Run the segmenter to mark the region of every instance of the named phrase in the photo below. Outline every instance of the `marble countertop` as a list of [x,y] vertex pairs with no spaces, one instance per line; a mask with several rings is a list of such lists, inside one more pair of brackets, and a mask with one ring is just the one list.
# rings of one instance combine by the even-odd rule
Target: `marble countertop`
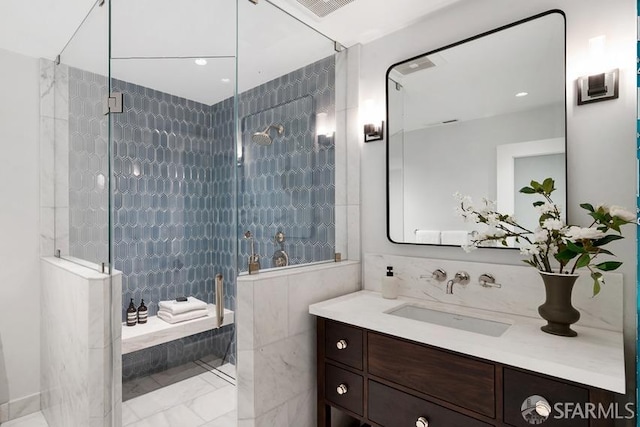
[[[578,332],[578,337],[572,338],[554,336],[541,331],[540,327],[546,323],[542,319],[495,312],[406,297],[400,297],[394,300],[383,299],[380,293],[365,290],[311,305],[308,312],[314,315],[445,349],[512,366],[623,394],[625,393],[625,377],[623,339],[622,333],[576,325],[571,327]],[[408,303],[433,309],[478,317],[512,324],[499,338],[391,315],[385,313]]]

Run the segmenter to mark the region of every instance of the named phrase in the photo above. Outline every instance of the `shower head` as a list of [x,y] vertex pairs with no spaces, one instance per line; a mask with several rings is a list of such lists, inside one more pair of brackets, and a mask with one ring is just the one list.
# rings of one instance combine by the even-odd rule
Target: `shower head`
[[284,127],[280,124],[276,125],[270,125],[261,132],[257,132],[253,133],[251,138],[253,142],[259,145],[266,146],[271,145],[273,141],[269,133],[270,129],[273,128],[277,129],[278,135],[282,135],[284,131]]

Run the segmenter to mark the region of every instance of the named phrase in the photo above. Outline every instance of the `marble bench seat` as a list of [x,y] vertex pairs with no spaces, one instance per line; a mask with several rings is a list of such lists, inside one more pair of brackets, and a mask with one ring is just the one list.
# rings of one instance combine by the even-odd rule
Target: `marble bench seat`
[[[132,327],[127,327],[123,322],[122,331],[122,354],[126,354],[195,334],[209,330],[218,328],[216,317],[214,304],[208,304],[208,316],[183,322],[172,324],[166,322],[160,319],[156,316],[149,316],[148,320],[146,324],[139,324]],[[234,312],[225,308],[224,313],[223,327],[234,323]]]

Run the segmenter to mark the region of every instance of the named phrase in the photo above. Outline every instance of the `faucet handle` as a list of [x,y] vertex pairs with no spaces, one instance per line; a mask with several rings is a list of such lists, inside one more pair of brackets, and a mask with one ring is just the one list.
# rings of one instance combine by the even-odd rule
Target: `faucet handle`
[[503,286],[500,284],[495,282],[495,280],[494,276],[488,273],[485,273],[480,275],[479,280],[479,284],[484,287],[488,288],[489,287],[501,288]]
[[458,271],[455,275],[453,280],[455,284],[456,283],[464,285],[468,284],[470,281],[470,277],[468,273],[464,271]]
[[430,275],[420,275],[420,278],[434,279],[439,282],[444,282],[447,278],[447,274],[443,269],[439,268],[435,269]]

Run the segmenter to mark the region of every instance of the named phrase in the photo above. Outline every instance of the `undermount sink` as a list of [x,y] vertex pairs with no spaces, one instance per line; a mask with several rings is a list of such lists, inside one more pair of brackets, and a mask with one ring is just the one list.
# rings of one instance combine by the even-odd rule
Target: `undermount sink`
[[500,337],[512,324],[493,320],[489,320],[460,314],[446,312],[408,304],[397,308],[387,312],[387,314],[438,325],[481,334],[494,337]]

